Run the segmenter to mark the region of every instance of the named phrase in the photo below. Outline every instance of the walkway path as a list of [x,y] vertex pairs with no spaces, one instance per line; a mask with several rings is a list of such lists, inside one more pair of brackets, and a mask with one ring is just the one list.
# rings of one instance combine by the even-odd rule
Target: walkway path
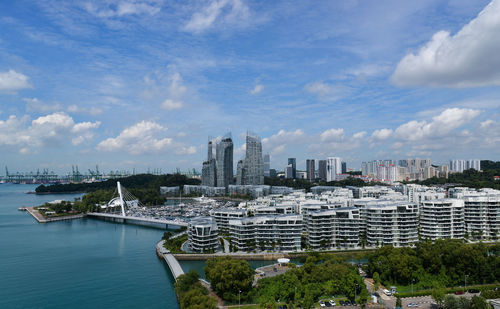
[[184,274],[184,272],[182,268],[176,258],[163,246],[165,241],[161,239],[161,241],[157,243],[156,248],[157,254],[161,256],[167,263],[175,280],[179,277],[179,276]]

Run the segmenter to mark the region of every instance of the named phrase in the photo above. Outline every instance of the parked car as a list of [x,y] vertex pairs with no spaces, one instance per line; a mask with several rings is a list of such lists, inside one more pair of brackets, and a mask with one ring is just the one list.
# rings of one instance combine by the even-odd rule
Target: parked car
[[465,293],[462,291],[455,291],[456,292],[453,294],[457,295],[461,295]]
[[345,301],[345,306],[350,306],[351,305],[350,301]]
[[332,306],[329,302],[325,302],[326,307],[332,307]]
[[321,307],[325,307],[325,303],[322,301],[319,302],[320,306]]
[[336,305],[335,301],[331,299],[330,301],[329,299],[329,303],[333,306],[337,306]]
[[469,289],[468,292],[471,293],[480,293],[480,290],[476,289]]
[[344,301],[342,300],[339,301],[339,302],[341,306],[345,306],[346,305]]
[[416,303],[408,303],[408,305],[406,306],[411,307],[418,307],[420,306]]

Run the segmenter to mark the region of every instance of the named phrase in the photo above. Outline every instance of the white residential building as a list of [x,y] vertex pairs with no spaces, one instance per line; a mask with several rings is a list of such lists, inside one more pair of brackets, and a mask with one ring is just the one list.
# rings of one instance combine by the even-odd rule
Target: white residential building
[[327,181],[333,181],[337,180],[337,174],[341,174],[342,168],[342,163],[341,158],[337,157],[328,157],[327,160]]
[[217,208],[210,211],[210,216],[214,218],[221,233],[227,233],[229,229],[228,222],[229,224],[229,220],[234,219],[242,218],[246,217],[247,213],[246,209],[232,208]]
[[489,238],[498,239],[500,235],[500,193],[490,193],[482,191],[472,195],[463,196],[464,204],[464,212],[466,232],[471,238],[491,239]]
[[248,217],[240,219],[229,220],[229,232],[232,244],[239,250],[243,251],[266,250],[292,251],[301,249],[301,236],[303,221],[302,215],[279,215],[275,216],[271,215]]
[[368,245],[372,246],[383,245],[392,245],[396,247],[408,246],[412,245],[418,241],[418,209],[416,204],[407,202],[389,202],[384,205],[367,205],[365,210],[366,222],[366,237]]
[[423,201],[420,207],[420,235],[422,239],[431,239],[431,240],[448,238],[457,239],[462,239],[464,236],[464,229],[465,225],[464,216],[464,201],[457,199],[437,199],[435,200],[431,200]]
[[190,221],[188,225],[188,244],[190,249],[196,252],[213,252],[219,247],[218,236],[218,230],[217,225],[215,221],[212,217],[199,217]]
[[351,248],[359,246],[359,223],[360,213],[358,208],[352,207],[346,207],[327,210],[313,211],[304,216],[304,225],[306,226],[308,246],[314,249],[343,248]]

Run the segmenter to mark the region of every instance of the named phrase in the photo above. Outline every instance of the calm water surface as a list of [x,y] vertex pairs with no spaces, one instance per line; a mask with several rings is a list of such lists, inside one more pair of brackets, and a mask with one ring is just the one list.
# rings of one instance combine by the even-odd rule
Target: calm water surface
[[38,205],[57,199],[73,200],[76,195],[36,195],[24,193],[35,189],[35,185],[22,185],[0,184],[0,308],[178,308],[173,286],[174,279],[165,263],[156,257],[154,246],[163,234],[162,230],[130,225],[124,225],[88,219],[39,224],[27,213],[18,211],[17,207]]
[[[166,264],[156,256],[154,248],[164,231],[157,229],[132,225],[123,225],[92,219],[85,219],[39,224],[26,212],[16,210],[21,206],[35,206],[57,199],[72,200],[80,195],[37,195],[25,193],[35,189],[37,185],[24,185],[0,184],[0,308],[179,308],[173,287],[174,280]],[[186,272],[193,268],[203,277],[204,261],[182,261],[181,265]],[[272,263],[272,261],[250,261],[250,265],[254,268]]]

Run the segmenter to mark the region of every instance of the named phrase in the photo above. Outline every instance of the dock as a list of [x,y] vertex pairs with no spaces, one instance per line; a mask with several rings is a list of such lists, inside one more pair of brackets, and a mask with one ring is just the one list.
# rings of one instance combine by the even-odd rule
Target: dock
[[71,215],[65,216],[51,217],[47,218],[42,215],[38,210],[33,207],[22,207],[17,210],[24,211],[26,211],[32,215],[39,223],[46,223],[60,221],[70,220],[83,218],[87,215],[83,214]]

